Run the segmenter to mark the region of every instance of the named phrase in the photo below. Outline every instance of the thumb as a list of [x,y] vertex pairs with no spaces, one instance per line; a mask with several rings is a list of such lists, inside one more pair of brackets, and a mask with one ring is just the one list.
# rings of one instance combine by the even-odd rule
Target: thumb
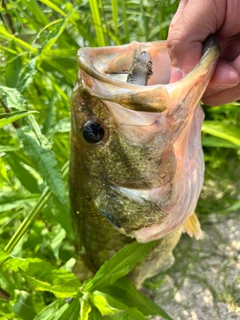
[[175,82],[194,68],[194,67],[199,61],[202,55],[202,44],[209,34],[214,34],[220,27],[224,20],[225,4],[226,0],[218,0],[218,7],[216,7],[216,1],[212,0],[204,0],[206,1],[198,0],[182,0],[178,10],[172,21],[169,29],[169,33],[167,41],[167,46],[172,66],[171,77],[170,82]]

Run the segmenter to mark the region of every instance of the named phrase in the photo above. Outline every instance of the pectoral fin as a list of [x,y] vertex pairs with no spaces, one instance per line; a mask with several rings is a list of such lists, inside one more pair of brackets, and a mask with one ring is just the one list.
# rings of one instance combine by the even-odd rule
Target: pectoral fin
[[200,223],[195,213],[194,213],[188,218],[183,226],[183,232],[186,232],[190,237],[194,236],[197,240],[199,240],[204,238],[204,234],[202,230],[201,229]]

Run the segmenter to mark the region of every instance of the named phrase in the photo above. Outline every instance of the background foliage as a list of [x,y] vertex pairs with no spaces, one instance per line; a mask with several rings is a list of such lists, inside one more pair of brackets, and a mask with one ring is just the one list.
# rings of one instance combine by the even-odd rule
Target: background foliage
[[[126,279],[116,280],[126,274],[137,260],[144,256],[151,247],[146,246],[137,256],[131,256],[136,250],[135,246],[129,249],[130,263],[128,269],[110,281],[106,277],[108,266],[86,285],[82,287],[71,272],[77,257],[69,213],[66,176],[69,156],[69,133],[70,127],[69,98],[77,76],[76,53],[80,46],[90,46],[119,45],[135,40],[140,41],[152,41],[166,38],[169,24],[179,1],[115,0],[63,2],[59,0],[10,0],[2,2],[0,32],[0,214],[0,261],[5,261],[0,268],[0,319],[78,319],[80,310],[82,319],[100,319],[102,314],[115,319],[143,319],[150,314],[160,314],[166,318],[170,319],[161,309],[139,294]],[[206,181],[197,211],[206,215],[213,211],[225,214],[240,208],[239,192],[240,158],[240,115],[239,102],[213,108],[205,107],[206,119],[203,128],[203,145],[205,150],[206,170]],[[118,299],[123,286],[128,295],[124,302]],[[116,269],[122,259],[120,254],[112,263]],[[99,278],[104,281],[96,284]],[[132,299],[133,305],[128,304]],[[75,299],[64,300],[70,297]]]

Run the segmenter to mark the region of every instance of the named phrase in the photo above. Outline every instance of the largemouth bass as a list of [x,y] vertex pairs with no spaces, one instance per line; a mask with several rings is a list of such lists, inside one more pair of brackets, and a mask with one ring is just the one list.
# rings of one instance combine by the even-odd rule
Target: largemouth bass
[[[170,265],[173,261],[172,251],[184,230],[197,238],[201,238],[202,232],[194,212],[203,183],[204,165],[201,143],[201,127],[204,115],[199,102],[210,80],[219,56],[219,48],[218,39],[214,36],[210,36],[203,45],[203,55],[199,63],[191,72],[175,83],[169,84],[170,72],[170,61],[166,48],[166,43],[162,41],[147,43],[134,42],[128,45],[98,48],[84,48],[79,50],[77,59],[79,70],[78,79],[71,98],[71,150],[69,179],[71,211],[74,227],[79,238],[81,261],[82,265],[94,273],[103,262],[125,245],[135,239],[141,243],[159,239],[159,243],[144,261],[133,270],[130,276],[133,282],[139,287],[145,278],[153,275]],[[132,59],[134,52],[145,52],[149,58],[141,62],[151,61],[150,74]],[[144,73],[135,72],[135,81],[129,81],[131,71],[142,69]],[[130,70],[127,76],[123,70]],[[89,277],[90,273],[80,277]]]

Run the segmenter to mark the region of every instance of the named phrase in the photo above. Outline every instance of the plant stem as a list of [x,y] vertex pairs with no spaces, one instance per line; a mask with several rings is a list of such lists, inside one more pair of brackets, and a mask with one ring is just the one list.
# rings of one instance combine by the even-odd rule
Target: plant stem
[[[15,233],[11,238],[7,245],[6,244],[5,251],[9,254],[14,248],[28,229],[31,224],[37,215],[38,214],[43,210],[45,206],[48,202],[52,195],[52,191],[47,187],[46,187],[35,206],[32,210],[28,217],[25,218]],[[64,166],[63,166],[61,171],[63,180],[66,176],[67,176],[68,172],[69,161],[67,161]]]

